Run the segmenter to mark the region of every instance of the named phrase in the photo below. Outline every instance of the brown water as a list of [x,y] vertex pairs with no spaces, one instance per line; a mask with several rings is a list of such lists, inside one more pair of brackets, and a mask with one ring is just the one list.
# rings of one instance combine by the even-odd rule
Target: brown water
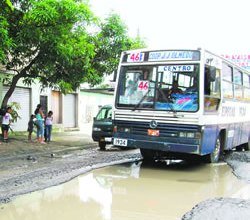
[[209,198],[222,197],[232,197],[243,198],[249,196],[250,186],[234,177],[230,168],[224,163],[213,165],[190,165],[179,163],[167,165],[162,163],[146,166],[141,163],[128,164],[108,167],[91,172],[81,176],[67,183],[40,191],[18,197],[12,202],[4,205],[0,205],[0,220],[92,220],[125,220],[129,219],[144,220],[148,219],[153,220],[163,219],[171,220],[179,219],[196,204]]

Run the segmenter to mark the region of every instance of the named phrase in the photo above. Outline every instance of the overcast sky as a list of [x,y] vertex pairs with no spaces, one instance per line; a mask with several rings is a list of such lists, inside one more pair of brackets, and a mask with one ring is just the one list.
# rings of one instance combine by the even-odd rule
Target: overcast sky
[[148,47],[154,48],[193,48],[202,47],[220,54],[233,53],[250,53],[250,35],[249,24],[250,0],[152,0],[89,0],[93,12],[100,17],[106,17],[112,10],[121,16],[122,19],[128,27],[130,36],[135,37],[139,28],[140,37],[143,37],[147,43]]

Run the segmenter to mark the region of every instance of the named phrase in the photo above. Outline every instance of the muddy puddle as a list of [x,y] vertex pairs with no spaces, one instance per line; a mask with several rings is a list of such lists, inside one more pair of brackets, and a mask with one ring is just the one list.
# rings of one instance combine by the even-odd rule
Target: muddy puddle
[[145,165],[140,162],[135,163],[106,167],[80,176],[67,183],[29,194],[20,196],[13,201],[7,204],[0,205],[0,220],[67,220],[71,219],[78,220],[123,220],[128,219],[145,220],[149,219],[152,220],[165,219],[172,220],[179,219],[196,204],[209,198],[222,197],[244,198],[249,200],[250,194],[250,186],[239,180],[233,175],[231,170],[225,163],[221,163],[214,165],[190,165],[183,163],[158,163],[151,165]]

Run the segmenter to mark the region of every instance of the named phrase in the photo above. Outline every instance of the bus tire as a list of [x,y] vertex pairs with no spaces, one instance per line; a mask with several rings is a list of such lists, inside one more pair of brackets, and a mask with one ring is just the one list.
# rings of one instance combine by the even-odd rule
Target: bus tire
[[99,144],[98,142],[100,150],[106,150],[106,142],[100,141],[99,140]]
[[211,163],[217,163],[219,161],[221,153],[221,138],[219,137],[217,137],[215,145],[214,150],[211,154],[205,156],[205,158],[206,162]]
[[243,145],[244,147],[244,149],[245,151],[249,151],[250,140],[248,140],[248,142]]
[[154,162],[154,152],[151,150],[150,149],[146,149],[140,148],[140,151],[143,158],[143,161],[148,162]]
[[237,152],[243,151],[244,147],[244,144],[240,145],[235,147],[235,148]]
[[242,144],[238,146],[236,146],[236,151],[244,151],[242,150],[246,151],[249,151],[249,147],[250,143],[249,141],[246,143]]

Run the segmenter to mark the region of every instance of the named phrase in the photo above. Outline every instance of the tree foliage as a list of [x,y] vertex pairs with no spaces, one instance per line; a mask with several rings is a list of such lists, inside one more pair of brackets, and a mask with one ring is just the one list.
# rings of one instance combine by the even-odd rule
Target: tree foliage
[[90,37],[87,31],[87,27],[94,21],[94,16],[87,5],[73,0],[44,0],[38,1],[32,0],[12,1],[15,9],[7,14],[6,19],[9,25],[8,30],[8,35],[13,43],[12,47],[8,49],[8,60],[6,61],[6,69],[14,71],[15,74],[11,82],[10,89],[7,93],[3,101],[2,105],[6,105],[9,97],[13,92],[17,82],[22,77],[25,83],[30,84],[36,79],[40,81],[44,87],[59,87],[63,90],[66,88],[72,90],[77,88],[82,80],[83,76],[89,69],[90,61],[94,55],[94,48],[91,42]]
[[13,7],[10,1],[11,0],[4,0],[0,2],[0,62],[3,62],[6,58],[6,54],[8,50],[8,49],[11,45],[11,40],[8,35],[8,23],[6,17],[6,16],[9,12],[13,10]]
[[[9,98],[15,89],[17,82],[21,79],[27,84],[31,84],[35,80],[39,80],[43,87],[55,87],[64,92],[75,90],[83,82],[88,82],[94,85],[100,82],[103,73],[111,73],[116,69],[121,51],[140,46],[137,41],[127,36],[127,28],[120,19],[118,15],[111,15],[103,22],[99,22],[90,9],[86,2],[77,0],[5,0],[0,6],[3,6],[0,15],[0,60],[7,72],[13,72],[10,79],[6,73],[5,82],[9,82],[10,88],[6,94],[2,102],[2,106],[6,106]],[[90,32],[92,26],[99,27],[98,31],[94,33]]]
[[144,41],[138,36],[134,39],[128,36],[128,32],[127,27],[123,22],[119,16],[119,15],[112,13],[100,24],[100,32],[96,35],[94,43],[95,45],[95,55],[92,61],[93,70],[95,78],[98,82],[102,79],[103,73],[110,74],[116,70],[119,62],[120,56],[122,51],[131,49],[135,49],[145,47]]

